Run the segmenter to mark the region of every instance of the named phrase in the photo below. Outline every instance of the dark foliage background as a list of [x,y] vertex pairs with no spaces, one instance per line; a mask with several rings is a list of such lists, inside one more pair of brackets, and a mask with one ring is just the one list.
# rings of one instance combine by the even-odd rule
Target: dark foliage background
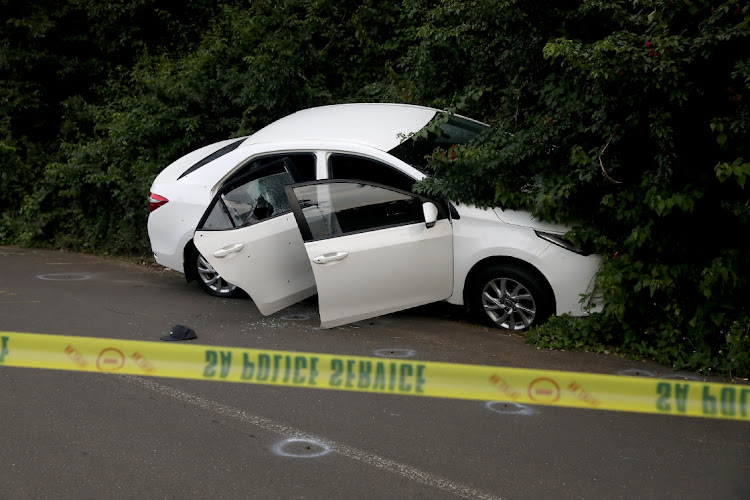
[[195,148],[227,137],[247,135],[276,119],[301,108],[346,101],[411,102],[451,110],[493,124],[476,143],[432,156],[433,177],[418,189],[482,206],[530,207],[540,219],[574,221],[573,241],[594,246],[605,258],[598,280],[608,302],[603,314],[584,319],[558,318],[528,334],[540,347],[608,349],[652,357],[676,367],[750,376],[748,290],[750,200],[745,184],[750,171],[750,6],[747,1],[628,0],[600,1],[425,0],[359,1],[338,0],[208,1],[0,0],[0,243],[139,255],[148,253],[146,195],[152,179],[167,164]]

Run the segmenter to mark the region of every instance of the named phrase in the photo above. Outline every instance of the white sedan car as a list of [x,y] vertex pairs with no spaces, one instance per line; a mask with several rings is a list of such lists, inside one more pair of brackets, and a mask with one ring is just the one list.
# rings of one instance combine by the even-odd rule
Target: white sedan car
[[[412,194],[411,186],[426,175],[417,168],[433,147],[467,143],[486,127],[483,123],[422,106],[386,104],[347,104],[308,109],[280,119],[249,137],[220,142],[186,155],[163,170],[151,185],[148,233],[156,262],[185,273],[215,295],[232,295],[238,286],[250,296],[262,314],[269,315],[317,293],[322,327],[332,327],[436,301],[469,306],[485,323],[505,329],[523,330],[553,314],[584,315],[600,307],[594,281],[601,257],[583,252],[563,239],[567,227],[537,221],[528,212],[478,208]],[[441,132],[416,141],[413,136],[442,114]]]

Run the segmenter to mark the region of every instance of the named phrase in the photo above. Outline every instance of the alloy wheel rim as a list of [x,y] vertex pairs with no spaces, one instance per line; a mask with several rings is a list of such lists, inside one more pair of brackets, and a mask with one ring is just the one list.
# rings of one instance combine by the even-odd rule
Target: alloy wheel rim
[[482,292],[482,304],[485,312],[496,325],[509,330],[522,330],[528,328],[534,321],[537,310],[535,301],[531,293],[520,283],[509,278],[497,278],[486,284]]
[[197,268],[199,276],[203,283],[214,292],[222,294],[228,294],[235,290],[236,286],[227,282],[219,274],[202,255],[198,255],[197,262]]

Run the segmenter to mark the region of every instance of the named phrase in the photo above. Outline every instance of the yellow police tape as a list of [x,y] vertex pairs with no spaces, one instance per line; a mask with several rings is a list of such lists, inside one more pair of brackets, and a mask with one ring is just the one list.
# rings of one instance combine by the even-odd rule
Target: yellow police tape
[[0,366],[79,371],[245,383],[403,395],[506,402],[578,408],[741,420],[750,421],[750,386],[647,378],[405,360],[197,345],[38,334],[0,332]]

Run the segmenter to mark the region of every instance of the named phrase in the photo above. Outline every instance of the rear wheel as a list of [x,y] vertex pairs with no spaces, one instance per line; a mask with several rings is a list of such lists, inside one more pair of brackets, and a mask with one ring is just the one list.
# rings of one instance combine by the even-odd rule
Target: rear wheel
[[240,292],[239,288],[223,279],[220,275],[198,251],[189,252],[189,264],[192,268],[192,274],[196,279],[200,287],[207,293],[213,296],[226,298],[230,298],[238,296]]
[[553,312],[554,300],[547,284],[533,273],[527,270],[506,265],[492,265],[481,271],[471,282],[468,299],[471,310],[485,324],[506,330],[523,331],[534,325],[542,324]]

